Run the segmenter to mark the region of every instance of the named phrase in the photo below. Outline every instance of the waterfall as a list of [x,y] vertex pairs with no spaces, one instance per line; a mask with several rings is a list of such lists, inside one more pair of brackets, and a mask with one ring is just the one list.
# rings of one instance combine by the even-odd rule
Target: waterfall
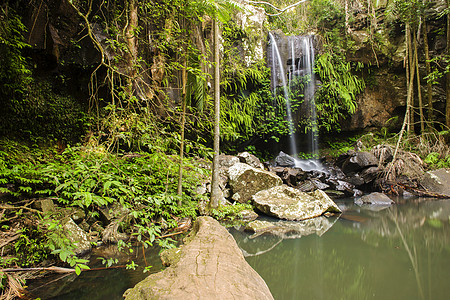
[[318,130],[315,100],[314,96],[316,85],[316,81],[314,71],[314,62],[315,56],[313,42],[313,36],[291,36],[285,37],[278,35],[279,43],[272,33],[269,33],[270,43],[269,55],[271,55],[272,87],[276,98],[275,91],[278,86],[282,86],[286,103],[286,113],[289,124],[290,140],[290,149],[291,153],[295,158],[298,154],[295,133],[295,126],[298,122],[298,118],[293,118],[291,108],[291,100],[288,91],[294,87],[296,77],[301,76],[305,77],[304,86],[302,91],[304,99],[303,106],[304,117],[309,118],[310,125],[307,131],[307,139],[305,146],[308,152],[312,155],[313,159],[305,160],[296,159],[296,167],[299,167],[306,171],[324,169],[320,162],[316,160],[318,157]]
[[313,71],[315,58],[313,45],[311,36],[307,36],[303,38],[302,43],[303,63],[304,75],[309,76],[309,82],[305,85],[304,90],[304,98],[310,113],[311,128],[308,132],[308,141],[309,139],[308,149],[314,158],[317,158],[318,154],[318,136],[317,117],[315,101],[314,95],[315,91],[315,75]]
[[[284,95],[286,102],[286,112],[288,120],[289,131],[290,143],[290,147],[291,155],[296,156],[298,153],[296,145],[295,132],[292,115],[291,105],[288,91],[288,87],[286,83],[286,75],[284,67],[284,62],[281,57],[280,52],[276,40],[273,35],[269,32],[270,41],[272,58],[272,64],[271,69],[276,78],[278,74],[281,79]],[[275,91],[278,83],[273,83],[273,89],[274,97],[276,97]],[[276,73],[278,69],[280,73]]]

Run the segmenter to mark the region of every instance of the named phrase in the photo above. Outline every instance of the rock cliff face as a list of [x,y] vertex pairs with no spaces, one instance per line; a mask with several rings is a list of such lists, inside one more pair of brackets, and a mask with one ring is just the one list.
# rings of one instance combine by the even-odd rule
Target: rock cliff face
[[[355,48],[347,53],[347,60],[355,62],[361,62],[370,66],[363,74],[367,86],[364,92],[357,97],[357,111],[353,116],[342,123],[342,130],[347,131],[378,129],[384,127],[391,129],[400,127],[406,108],[406,78],[404,66],[405,44],[404,27],[397,22],[388,19],[385,15],[388,1],[379,1],[377,9],[377,28],[371,37],[368,26],[370,22],[367,11],[354,12],[350,35],[355,44]],[[446,36],[443,31],[446,26],[446,19],[440,15],[445,8],[445,0],[433,0],[427,12],[427,30],[430,56],[434,57],[444,53],[446,46]],[[440,111],[444,111],[446,100],[444,79],[432,87],[433,95],[433,108]],[[426,75],[423,35],[421,33],[418,43],[419,63],[421,82],[422,96],[424,100],[427,90],[427,83],[423,79]],[[415,106],[418,107],[417,90],[415,87]],[[435,114],[439,121],[442,121],[440,114]],[[396,115],[399,119],[395,120]]]

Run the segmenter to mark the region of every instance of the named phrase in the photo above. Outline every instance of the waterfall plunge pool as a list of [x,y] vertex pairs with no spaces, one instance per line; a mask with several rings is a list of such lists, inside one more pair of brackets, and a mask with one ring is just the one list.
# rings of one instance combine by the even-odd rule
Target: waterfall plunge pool
[[360,207],[353,204],[353,199],[335,201],[344,212],[325,233],[313,234],[293,239],[282,239],[276,236],[266,235],[253,236],[246,232],[235,229],[230,230],[243,252],[247,254],[246,260],[265,280],[275,299],[343,299],[347,300],[378,299],[448,299],[450,292],[449,278],[450,270],[450,200],[441,200],[411,201],[383,209],[375,207]]
[[[246,257],[247,261],[265,280],[276,300],[294,299],[343,299],[347,300],[380,299],[431,299],[435,300],[448,299],[450,292],[449,278],[450,270],[450,200],[410,200],[405,204],[401,204],[377,211],[377,207],[362,208],[353,204],[353,199],[335,201],[344,212],[339,218],[329,218],[329,227],[319,231],[320,236],[313,234],[293,239],[281,239],[275,236],[263,235],[253,238],[251,234],[232,228],[230,230],[243,252],[252,254],[263,253],[259,255]],[[84,272],[79,276],[69,275],[60,275],[56,278],[48,277],[36,282],[29,282],[29,288],[33,296],[43,299],[75,299],[79,300],[122,299],[123,292],[147,276],[142,270],[127,270],[122,268],[98,271]],[[153,248],[146,251],[146,262],[153,267],[151,272],[158,272],[162,267],[158,255],[158,249]],[[142,266],[145,264],[141,248],[136,248],[133,259]],[[93,256],[91,261],[98,261],[92,268],[101,266],[100,262]]]

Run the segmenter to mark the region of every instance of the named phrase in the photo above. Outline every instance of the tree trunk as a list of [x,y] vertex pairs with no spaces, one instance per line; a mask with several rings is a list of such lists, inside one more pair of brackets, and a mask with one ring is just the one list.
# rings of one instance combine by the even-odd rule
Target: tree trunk
[[[414,65],[409,65],[409,69],[408,67],[406,73],[408,80],[407,98],[406,101],[407,105],[404,120],[402,126],[393,156],[390,166],[387,172],[386,171],[385,179],[392,180],[391,175],[396,176],[392,173],[394,170],[394,166],[396,158],[400,145],[403,135],[407,126],[409,127],[408,123],[410,115],[410,111],[412,110],[412,106],[410,105],[413,92],[413,82],[415,70]],[[407,55],[406,59],[407,61],[407,66],[411,60],[413,63],[415,59],[408,59],[408,55],[412,57],[411,49],[410,45],[411,43],[409,33],[410,35],[410,28],[408,24],[406,26],[406,31]],[[417,57],[417,50],[414,54],[415,57]],[[412,72],[408,73],[408,71],[410,68]]]
[[134,82],[136,78],[136,65],[138,52],[136,30],[138,26],[138,7],[136,4],[136,0],[128,0],[128,23],[125,29],[125,37],[127,45],[128,51],[126,56],[127,70],[127,76],[126,82],[127,84],[126,89],[128,93],[128,97],[132,97],[134,93]]
[[220,193],[219,186],[219,168],[218,164],[219,160],[218,158],[220,149],[219,145],[220,139],[220,130],[219,126],[220,118],[220,68],[219,45],[219,27],[217,17],[214,20],[214,59],[215,63],[214,80],[214,152],[212,172],[211,195],[210,202],[209,204],[210,208],[217,208],[219,205],[219,197]]
[[[419,106],[419,115],[420,119],[421,133],[423,133],[425,129],[424,122],[423,110],[423,106],[421,90],[420,77],[418,59],[418,55],[417,38],[420,34],[419,29],[417,33],[417,37],[416,35],[414,35],[414,39],[415,63],[417,76],[417,86]],[[420,29],[420,24],[419,27]]]
[[350,0],[345,0],[345,26],[347,33],[351,33],[351,30],[349,24],[349,16],[348,1]]
[[[426,75],[428,76],[431,72],[431,68],[429,52],[428,35],[427,30],[428,32],[428,27],[426,23],[426,19],[424,16],[423,23],[423,31],[424,47],[425,55]],[[432,92],[432,86],[431,81],[428,80],[427,85],[427,92],[428,114],[428,126],[431,127],[432,125],[431,126],[433,119],[433,113]]]
[[[185,134],[186,111],[186,94],[187,72],[186,70],[187,66],[187,56],[186,58],[187,53],[185,51],[184,56],[185,54],[182,73],[182,95],[181,99],[182,103],[182,112],[180,125],[181,129],[180,136],[181,142],[180,140],[180,145],[179,160],[180,158],[179,167],[179,172],[177,192],[179,196],[182,196],[182,191],[183,169],[184,150]],[[181,207],[181,197],[180,197],[178,204]]]
[[410,28],[409,24],[406,24],[405,31],[406,54],[405,61],[406,59],[406,78],[407,92],[406,107],[407,107],[406,111],[405,120],[406,124],[407,132],[410,132],[411,128],[410,123],[411,125],[411,121],[410,96],[410,87],[412,83],[411,77],[412,61],[412,50],[410,46],[411,45],[410,38]]
[[[450,128],[450,73],[449,71],[446,75],[446,126]],[[450,55],[450,13],[448,13],[447,16],[447,55]],[[450,6],[450,0],[448,0],[447,3],[447,10]]]

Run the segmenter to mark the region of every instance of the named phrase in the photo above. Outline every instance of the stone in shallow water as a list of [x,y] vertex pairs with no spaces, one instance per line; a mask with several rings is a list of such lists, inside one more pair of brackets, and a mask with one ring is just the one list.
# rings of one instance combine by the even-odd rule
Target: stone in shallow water
[[339,213],[341,212],[337,205],[327,196],[325,192],[318,190],[309,194],[303,192],[285,185],[281,185],[265,190],[259,192],[252,197],[253,202],[256,208],[267,215],[288,220],[302,220],[317,217],[322,215],[326,212],[334,212]]
[[375,205],[388,205],[388,206],[394,203],[393,199],[392,201],[387,195],[379,192],[375,192],[370,194],[362,196],[362,197],[355,200],[355,204],[360,205],[366,204]]
[[256,220],[249,223],[244,229],[251,232],[255,234],[251,238],[264,234],[269,234],[278,236],[284,239],[293,239],[312,234],[316,234],[321,237],[336,222],[337,218],[329,218],[322,216],[319,217],[300,221],[276,221]]
[[125,299],[218,299],[273,299],[269,289],[264,281],[250,266],[245,260],[240,249],[229,232],[215,220],[209,217],[199,217],[194,226],[193,235],[186,244],[166,257],[166,263],[171,265],[163,271],[149,276],[134,287],[124,292]]

